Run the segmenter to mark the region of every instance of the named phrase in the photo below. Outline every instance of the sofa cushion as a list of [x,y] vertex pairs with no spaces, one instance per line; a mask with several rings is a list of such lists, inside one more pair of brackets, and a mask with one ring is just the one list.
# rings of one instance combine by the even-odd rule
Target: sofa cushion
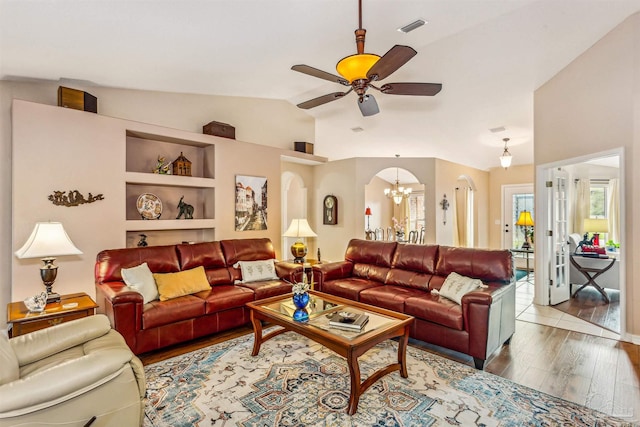
[[253,291],[255,299],[258,300],[288,293],[292,291],[292,284],[280,280],[271,280],[267,281],[259,281],[239,284],[235,286],[248,288]]
[[423,273],[431,275],[435,274],[436,268],[436,261],[438,257],[438,245],[418,245],[404,244],[402,245],[398,245],[393,257],[392,268],[395,268]]
[[240,286],[230,285],[218,285],[207,291],[203,291],[195,294],[193,296],[201,298],[205,301],[205,313],[207,314],[214,313],[230,309],[244,306],[246,303],[254,300],[254,293],[251,289]]
[[100,252],[97,256],[95,270],[95,283],[114,282],[123,281],[121,274],[121,269],[134,267],[146,262],[153,273],[163,273],[176,272],[181,270],[175,245],[169,245],[165,246],[154,246],[105,250]]
[[375,265],[388,268],[391,267],[392,259],[397,246],[396,242],[371,241],[358,239],[351,239],[347,248],[345,256],[345,260],[355,263]]
[[208,282],[213,286],[221,284],[226,285],[232,284],[231,276],[227,268],[226,263],[220,242],[215,241],[213,242],[207,242],[191,244],[183,244],[177,245],[177,250],[180,260],[182,270],[191,269],[200,266],[204,267]]
[[409,288],[417,289],[428,292],[430,285],[429,286],[430,281],[433,276],[430,274],[396,268],[391,268],[386,277],[385,284],[388,285],[399,286]]
[[235,284],[278,279],[275,268],[275,260],[269,259],[270,260],[247,261],[239,261],[232,266],[235,268],[240,268],[242,279],[234,282]]
[[458,330],[463,330],[464,326],[462,310],[462,306],[450,300],[437,295],[427,294],[423,294],[422,296],[410,297],[405,300],[405,304],[404,313],[427,321]]
[[145,262],[138,266],[125,269],[121,269],[121,274],[124,281],[128,286],[143,296],[143,301],[145,304],[153,300],[157,300],[159,296],[158,291],[154,277],[146,262]]
[[507,282],[513,279],[514,274],[512,253],[508,250],[494,250],[471,248],[440,246],[438,261],[436,267],[436,274],[445,278],[450,272],[456,272],[462,275],[474,278],[480,278],[484,281],[498,281]]
[[358,302],[360,298],[359,296],[360,292],[366,289],[382,286],[383,284],[380,282],[357,277],[351,277],[342,279],[327,281],[323,283],[322,291],[337,296],[354,300]]
[[458,304],[462,304],[462,297],[467,293],[480,288],[484,286],[482,280],[466,277],[454,272],[453,272],[448,275],[439,291],[440,295],[453,301]]
[[423,295],[426,291],[400,286],[393,286],[385,285],[362,290],[359,295],[361,302],[384,308],[402,313],[404,312],[404,303],[407,298]]
[[221,246],[226,260],[227,266],[231,266],[239,261],[265,260],[276,258],[275,250],[270,239],[266,238],[257,238],[255,239],[233,239],[220,241]]
[[19,379],[19,365],[18,360],[5,334],[0,331],[0,385]]
[[202,266],[192,269],[174,273],[166,273],[162,274],[154,273],[153,276],[156,282],[161,301],[166,301],[170,299],[210,289],[210,286],[205,275],[204,268]]
[[165,301],[160,301],[156,300],[144,305],[142,316],[142,329],[148,329],[179,322],[183,320],[196,318],[205,314],[205,301],[193,295],[186,295],[181,297],[176,298]]

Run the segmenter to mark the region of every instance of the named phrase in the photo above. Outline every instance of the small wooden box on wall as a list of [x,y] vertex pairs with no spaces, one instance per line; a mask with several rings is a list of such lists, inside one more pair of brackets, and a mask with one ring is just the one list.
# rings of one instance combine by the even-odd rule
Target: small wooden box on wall
[[89,93],[83,91],[60,86],[58,87],[58,106],[96,113],[97,113],[97,98]]
[[213,121],[203,126],[203,133],[205,134],[223,137],[233,139],[235,139],[235,127],[228,124],[215,121]]
[[314,145],[313,143],[303,142],[294,142],[294,149],[295,151],[309,154],[314,154]]

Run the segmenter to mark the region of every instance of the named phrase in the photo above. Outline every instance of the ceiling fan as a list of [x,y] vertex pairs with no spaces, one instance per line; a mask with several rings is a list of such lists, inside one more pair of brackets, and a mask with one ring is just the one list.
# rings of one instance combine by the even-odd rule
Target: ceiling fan
[[381,57],[377,55],[364,53],[364,47],[366,30],[362,28],[362,0],[358,0],[359,6],[359,28],[355,31],[357,54],[348,56],[339,61],[336,66],[339,76],[305,65],[293,65],[291,69],[311,76],[338,83],[351,88],[345,92],[335,92],[312,99],[297,105],[297,107],[304,109],[310,109],[341,98],[353,91],[358,95],[358,104],[363,116],[369,116],[379,113],[379,108],[373,95],[367,94],[367,89],[372,88],[385,94],[400,95],[433,96],[440,92],[443,84],[429,83],[387,83],[377,88],[373,83],[382,80],[390,75],[411,59],[417,52],[409,46],[395,45]]

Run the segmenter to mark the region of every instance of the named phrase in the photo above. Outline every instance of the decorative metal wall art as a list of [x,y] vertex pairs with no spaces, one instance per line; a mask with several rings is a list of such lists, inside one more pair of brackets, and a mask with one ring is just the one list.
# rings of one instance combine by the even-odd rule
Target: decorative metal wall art
[[104,200],[103,194],[92,195],[92,193],[88,193],[87,197],[83,196],[78,190],[70,190],[68,195],[66,191],[54,191],[53,194],[49,195],[48,198],[54,205],[70,207],[77,206],[88,203],[92,203],[100,200]]
[[447,197],[445,193],[443,196],[442,202],[441,200],[440,205],[443,211],[443,225],[446,225],[446,221],[447,221],[446,217],[446,213],[449,207],[449,202],[447,199]]

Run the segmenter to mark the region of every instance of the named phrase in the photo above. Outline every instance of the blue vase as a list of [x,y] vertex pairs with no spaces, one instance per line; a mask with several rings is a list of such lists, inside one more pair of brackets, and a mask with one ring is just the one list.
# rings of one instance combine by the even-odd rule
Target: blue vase
[[299,294],[294,294],[293,297],[293,302],[295,306],[299,309],[303,309],[308,305],[309,301],[309,294],[306,292]]
[[309,317],[309,315],[306,309],[302,308],[303,309],[296,309],[294,312],[293,316],[293,320],[299,322],[304,322],[308,321]]

